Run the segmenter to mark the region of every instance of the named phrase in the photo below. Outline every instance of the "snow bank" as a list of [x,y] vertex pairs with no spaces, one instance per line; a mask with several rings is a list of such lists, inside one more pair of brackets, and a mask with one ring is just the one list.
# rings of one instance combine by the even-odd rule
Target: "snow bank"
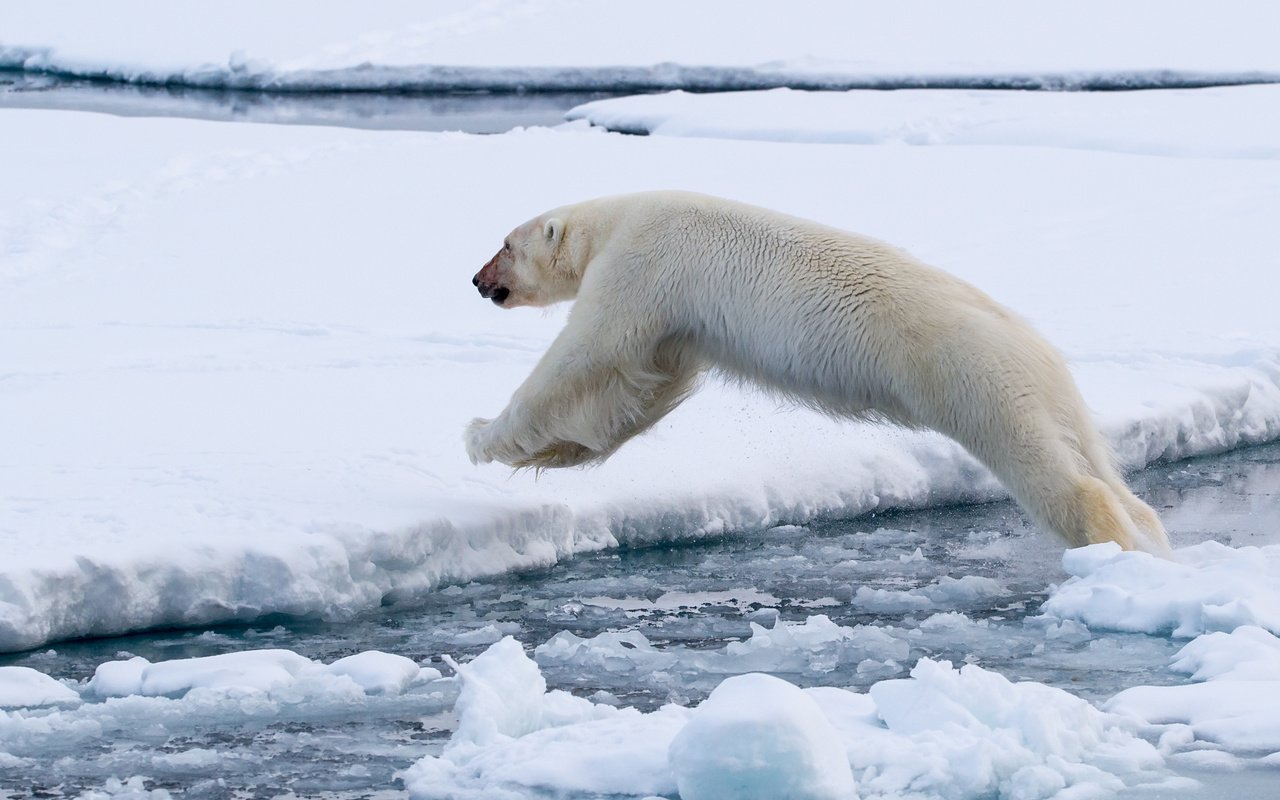
[[[467,419],[499,411],[560,327],[564,313],[503,312],[477,298],[469,279],[513,225],[550,206],[621,191],[678,186],[733,197],[888,239],[982,287],[1029,318],[1068,354],[1085,395],[1128,466],[1212,452],[1280,437],[1280,282],[1276,160],[1184,159],[1038,147],[866,147],[616,136],[578,126],[483,137],[129,119],[60,112],[6,111],[6,132],[33,147],[0,151],[0,339],[0,389],[0,552],[0,651],[30,648],[50,640],[285,613],[336,618],[458,581],[554,563],[575,553],[764,529],[781,523],[1000,497],[995,481],[957,446],[936,435],[834,421],[716,381],[600,468],[535,476],[469,465],[459,441]],[[940,610],[985,585],[972,581],[923,595]],[[504,176],[497,192],[475,176]]]
[[1258,626],[1274,633],[1280,632],[1280,546],[1233,548],[1212,541],[1176,550],[1174,560],[1134,556],[1110,542],[1067,551],[1063,558],[1064,569],[1072,576],[1043,604],[1042,613],[1056,618],[1079,620],[1092,628],[1191,637],[1214,631],[1231,631],[1240,626]]
[[[752,674],[727,679],[695,710],[668,705],[647,715],[546,692],[536,668],[513,641],[506,639],[463,668],[464,686],[458,703],[459,731],[439,757],[427,756],[403,774],[412,798],[514,798],[532,789],[549,793],[659,794],[701,798],[759,796],[850,797],[855,785],[862,798],[916,796],[1045,798],[1069,787],[1073,793],[1112,792],[1130,783],[1151,780],[1163,759],[1154,747],[1130,733],[1121,718],[1100,711],[1065,692],[1035,683],[1015,683],[973,665],[955,671],[948,662],[919,661],[909,679],[881,681],[867,695],[834,688],[802,690],[778,678]],[[517,712],[497,707],[491,698],[500,696]]]
[[1252,86],[1177,91],[1154,91],[1130,93],[1080,92],[1058,95],[1036,92],[978,91],[898,91],[805,92],[789,90],[695,94],[683,92],[599,100],[576,107],[565,115],[619,132],[794,142],[902,145],[1056,146],[1118,152],[1217,158],[1280,158],[1280,86]]
[[1106,704],[1109,711],[1138,718],[1163,730],[1162,742],[1173,746],[1189,744],[1191,738],[1209,742],[1231,751],[1262,754],[1280,751],[1280,641],[1270,632],[1254,626],[1242,626],[1229,633],[1218,632],[1200,636],[1182,649],[1173,662],[1173,669],[1190,674],[1198,683],[1176,686],[1139,686],[1122,691]]
[[552,0],[518,2],[448,0],[427,4],[397,0],[368,5],[332,0],[320,4],[289,0],[270,4],[201,0],[170,8],[135,0],[104,5],[83,1],[9,9],[0,33],[0,68],[154,84],[295,90],[339,89],[488,90],[646,90],[676,88],[847,87],[996,85],[1019,88],[1139,87],[1280,79],[1280,61],[1270,32],[1280,28],[1280,14],[1272,4],[1242,0],[1218,4],[1135,2],[1120,7],[1098,0],[1054,8],[1029,7],[1014,0],[985,0],[960,7],[938,0],[917,0],[885,6],[818,0],[785,4],[715,0],[694,6],[674,0],[626,4]]

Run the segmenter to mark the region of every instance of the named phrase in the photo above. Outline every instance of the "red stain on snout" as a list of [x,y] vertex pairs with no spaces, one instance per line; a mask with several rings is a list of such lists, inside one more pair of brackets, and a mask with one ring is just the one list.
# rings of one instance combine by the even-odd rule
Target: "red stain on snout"
[[473,278],[472,282],[477,288],[482,297],[493,300],[494,303],[501,306],[510,295],[510,290],[505,284],[504,275],[505,271],[502,256],[504,255],[501,251],[489,260]]
[[473,278],[473,284],[477,285],[484,284],[496,284],[500,282],[498,274],[498,262],[502,253],[499,253],[489,260]]

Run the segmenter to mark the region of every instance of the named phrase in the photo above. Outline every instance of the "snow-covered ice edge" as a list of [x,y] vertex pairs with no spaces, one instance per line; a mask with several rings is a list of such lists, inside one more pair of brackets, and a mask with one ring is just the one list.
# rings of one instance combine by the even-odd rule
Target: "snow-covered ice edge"
[[[142,559],[81,555],[61,567],[0,574],[0,650],[17,651],[64,639],[117,634],[157,627],[252,619],[274,613],[338,618],[454,583],[553,564],[580,553],[754,532],[778,525],[862,516],[876,512],[990,501],[1005,496],[992,476],[958,446],[940,437],[920,437],[900,442],[895,450],[876,448],[842,466],[844,473],[802,486],[788,476],[759,485],[735,484],[707,494],[641,494],[605,502],[521,504],[431,520],[406,528],[377,531],[335,524],[300,543],[245,543],[244,549],[192,548],[176,561],[166,552]],[[1280,352],[1259,355],[1253,364],[1220,368],[1210,385],[1181,388],[1181,396],[1132,418],[1109,420],[1104,428],[1127,468],[1221,452],[1280,438]]]

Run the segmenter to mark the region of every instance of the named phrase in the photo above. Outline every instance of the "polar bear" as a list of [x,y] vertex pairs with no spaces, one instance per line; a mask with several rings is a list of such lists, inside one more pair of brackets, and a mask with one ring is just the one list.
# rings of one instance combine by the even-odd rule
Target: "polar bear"
[[1112,540],[1124,547],[1169,552],[1165,532],[1155,512],[1130,492],[1095,427],[1061,355],[1025,322],[971,285],[879,241],[739,202],[684,192],[651,192],[595,199],[549,211],[517,227],[473,280],[481,295],[501,307],[540,306],[577,298],[566,325],[499,416],[471,421],[464,438],[472,463],[498,461],[516,467],[555,468],[598,462],[666,415],[694,390],[700,373],[711,367],[829,414],[930,428],[956,440],[995,474],[1037,524],[1060,535],[1071,547]]

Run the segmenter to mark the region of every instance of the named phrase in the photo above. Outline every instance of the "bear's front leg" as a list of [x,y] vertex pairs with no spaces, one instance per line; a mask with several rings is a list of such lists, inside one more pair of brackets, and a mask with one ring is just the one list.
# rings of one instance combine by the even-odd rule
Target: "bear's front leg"
[[536,470],[562,468],[580,466],[600,458],[600,454],[583,445],[572,442],[559,442],[542,450],[528,458],[510,465],[519,468],[532,468]]
[[490,446],[490,428],[494,420],[481,418],[474,418],[465,429],[464,436],[465,448],[470,461],[474,464],[491,463],[495,458]]
[[618,324],[620,314],[592,313],[582,297],[569,322],[496,420],[474,419],[464,436],[469,456],[475,464],[497,461],[516,467],[559,468],[605,460],[622,443],[652,425],[685,398],[694,386],[701,364],[681,341],[663,341],[658,324],[624,327]]
[[509,410],[497,419],[474,418],[467,427],[464,436],[464,440],[468,456],[473,464],[482,464],[497,461],[513,467],[534,458],[541,448],[531,448],[521,443],[512,433],[508,418]]

